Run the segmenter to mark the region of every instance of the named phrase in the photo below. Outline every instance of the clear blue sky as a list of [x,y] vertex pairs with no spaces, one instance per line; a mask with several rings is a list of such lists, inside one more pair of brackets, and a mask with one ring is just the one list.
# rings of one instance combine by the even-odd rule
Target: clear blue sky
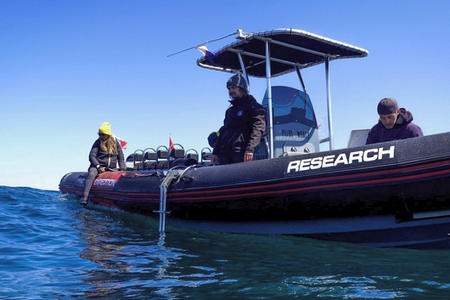
[[[225,83],[230,74],[198,68],[195,62],[201,53],[192,50],[167,59],[168,54],[232,32],[239,28],[247,32],[257,32],[280,28],[298,28],[370,50],[368,57],[331,62],[331,88],[336,148],[345,148],[351,129],[369,128],[377,122],[376,104],[382,97],[396,97],[400,105],[413,112],[415,123],[421,126],[426,135],[449,131],[450,91],[450,1],[247,1],[30,1],[0,1],[0,136],[3,142],[0,152],[0,185],[25,186],[57,190],[60,178],[67,172],[87,170],[88,153],[97,135],[97,129],[103,121],[111,121],[113,133],[129,142],[126,156],[138,148],[167,144],[170,134],[174,142],[199,149],[207,145],[206,136],[221,126],[228,99]],[[326,122],[325,68],[321,65],[304,70],[303,75],[319,120]],[[251,93],[261,101],[266,83],[261,79],[252,79]],[[299,87],[296,76],[276,78],[272,83]],[[217,50],[231,39],[207,45],[212,51]]]

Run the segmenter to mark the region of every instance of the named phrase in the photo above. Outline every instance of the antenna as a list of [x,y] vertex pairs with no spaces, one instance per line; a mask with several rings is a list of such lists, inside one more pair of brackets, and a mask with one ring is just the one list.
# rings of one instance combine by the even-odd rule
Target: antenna
[[243,39],[244,39],[248,37],[248,35],[245,35],[242,30],[243,29],[237,29],[237,30],[231,33],[221,37],[215,39],[209,40],[191,47],[181,50],[171,54],[167,55],[167,57],[170,57],[181,53],[189,50],[199,48],[197,47],[203,46],[209,43],[217,41],[228,37],[234,35],[238,34],[238,37],[236,38]]

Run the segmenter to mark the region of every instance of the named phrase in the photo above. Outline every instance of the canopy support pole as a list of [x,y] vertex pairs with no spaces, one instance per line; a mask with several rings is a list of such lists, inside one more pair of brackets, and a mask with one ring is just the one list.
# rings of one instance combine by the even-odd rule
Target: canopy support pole
[[296,66],[296,71],[302,86],[303,90],[305,94],[304,106],[306,110],[307,104],[307,99],[308,95],[307,97],[306,87],[303,80],[300,70],[298,66]]
[[301,74],[300,69],[297,65],[296,67],[296,72],[297,74],[303,89],[304,93],[307,94],[306,90],[306,86],[305,85]]
[[269,40],[265,40],[265,49],[266,69],[267,91],[268,104],[269,114],[269,125],[270,153],[270,158],[274,158],[274,149],[273,128],[273,107],[272,103],[271,76],[271,72],[269,44]]
[[328,57],[325,61],[326,84],[327,96],[327,104],[328,120],[329,140],[329,149],[333,151],[333,138],[332,117],[332,108],[331,103],[330,84],[329,63],[330,58]]
[[242,57],[241,53],[239,52],[237,52],[238,57],[241,68],[244,78],[246,81],[248,89],[248,91],[250,91],[249,87],[250,85],[249,80],[245,67]]

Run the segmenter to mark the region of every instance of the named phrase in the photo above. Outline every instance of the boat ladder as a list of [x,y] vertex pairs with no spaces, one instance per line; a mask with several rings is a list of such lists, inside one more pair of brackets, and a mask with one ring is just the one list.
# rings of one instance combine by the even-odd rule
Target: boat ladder
[[167,214],[171,212],[166,211],[167,196],[167,192],[168,188],[172,182],[178,175],[178,174],[177,170],[169,170],[166,175],[162,181],[160,185],[160,205],[159,210],[155,210],[152,212],[159,213],[159,231],[160,233],[164,233],[165,231],[166,215]]
[[181,179],[185,179],[189,180],[189,177],[183,177],[188,170],[194,167],[197,167],[197,165],[193,165],[187,167],[183,169],[180,169],[176,167],[165,172],[164,177],[160,185],[160,205],[159,210],[154,210],[155,213],[159,213],[159,232],[164,234],[165,230],[166,218],[166,214],[168,214],[171,212],[166,210],[167,206],[167,192],[169,187],[176,178],[178,183]]

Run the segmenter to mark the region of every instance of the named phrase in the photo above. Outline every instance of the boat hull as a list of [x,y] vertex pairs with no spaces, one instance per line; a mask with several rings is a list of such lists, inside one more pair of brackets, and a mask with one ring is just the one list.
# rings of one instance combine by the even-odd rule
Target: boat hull
[[357,243],[375,247],[401,247],[421,249],[450,249],[450,239],[448,235],[450,217],[424,220],[414,220],[407,222],[398,222],[393,214],[389,216],[377,216],[342,218],[292,221],[256,221],[252,222],[198,221],[167,218],[169,225],[191,229],[242,234],[254,234],[289,235],[331,241]]
[[[374,246],[448,248],[448,234],[450,230],[450,133],[377,144],[354,148],[221,166],[192,168],[186,171],[181,179],[170,185],[167,195],[168,224],[192,228],[237,233],[264,234],[290,234],[328,240],[363,243]],[[155,216],[153,211],[159,209],[161,172],[154,171],[102,173],[96,180],[90,194],[90,201],[102,205]],[[61,191],[81,196],[86,173],[68,173],[61,181],[60,187]]]

